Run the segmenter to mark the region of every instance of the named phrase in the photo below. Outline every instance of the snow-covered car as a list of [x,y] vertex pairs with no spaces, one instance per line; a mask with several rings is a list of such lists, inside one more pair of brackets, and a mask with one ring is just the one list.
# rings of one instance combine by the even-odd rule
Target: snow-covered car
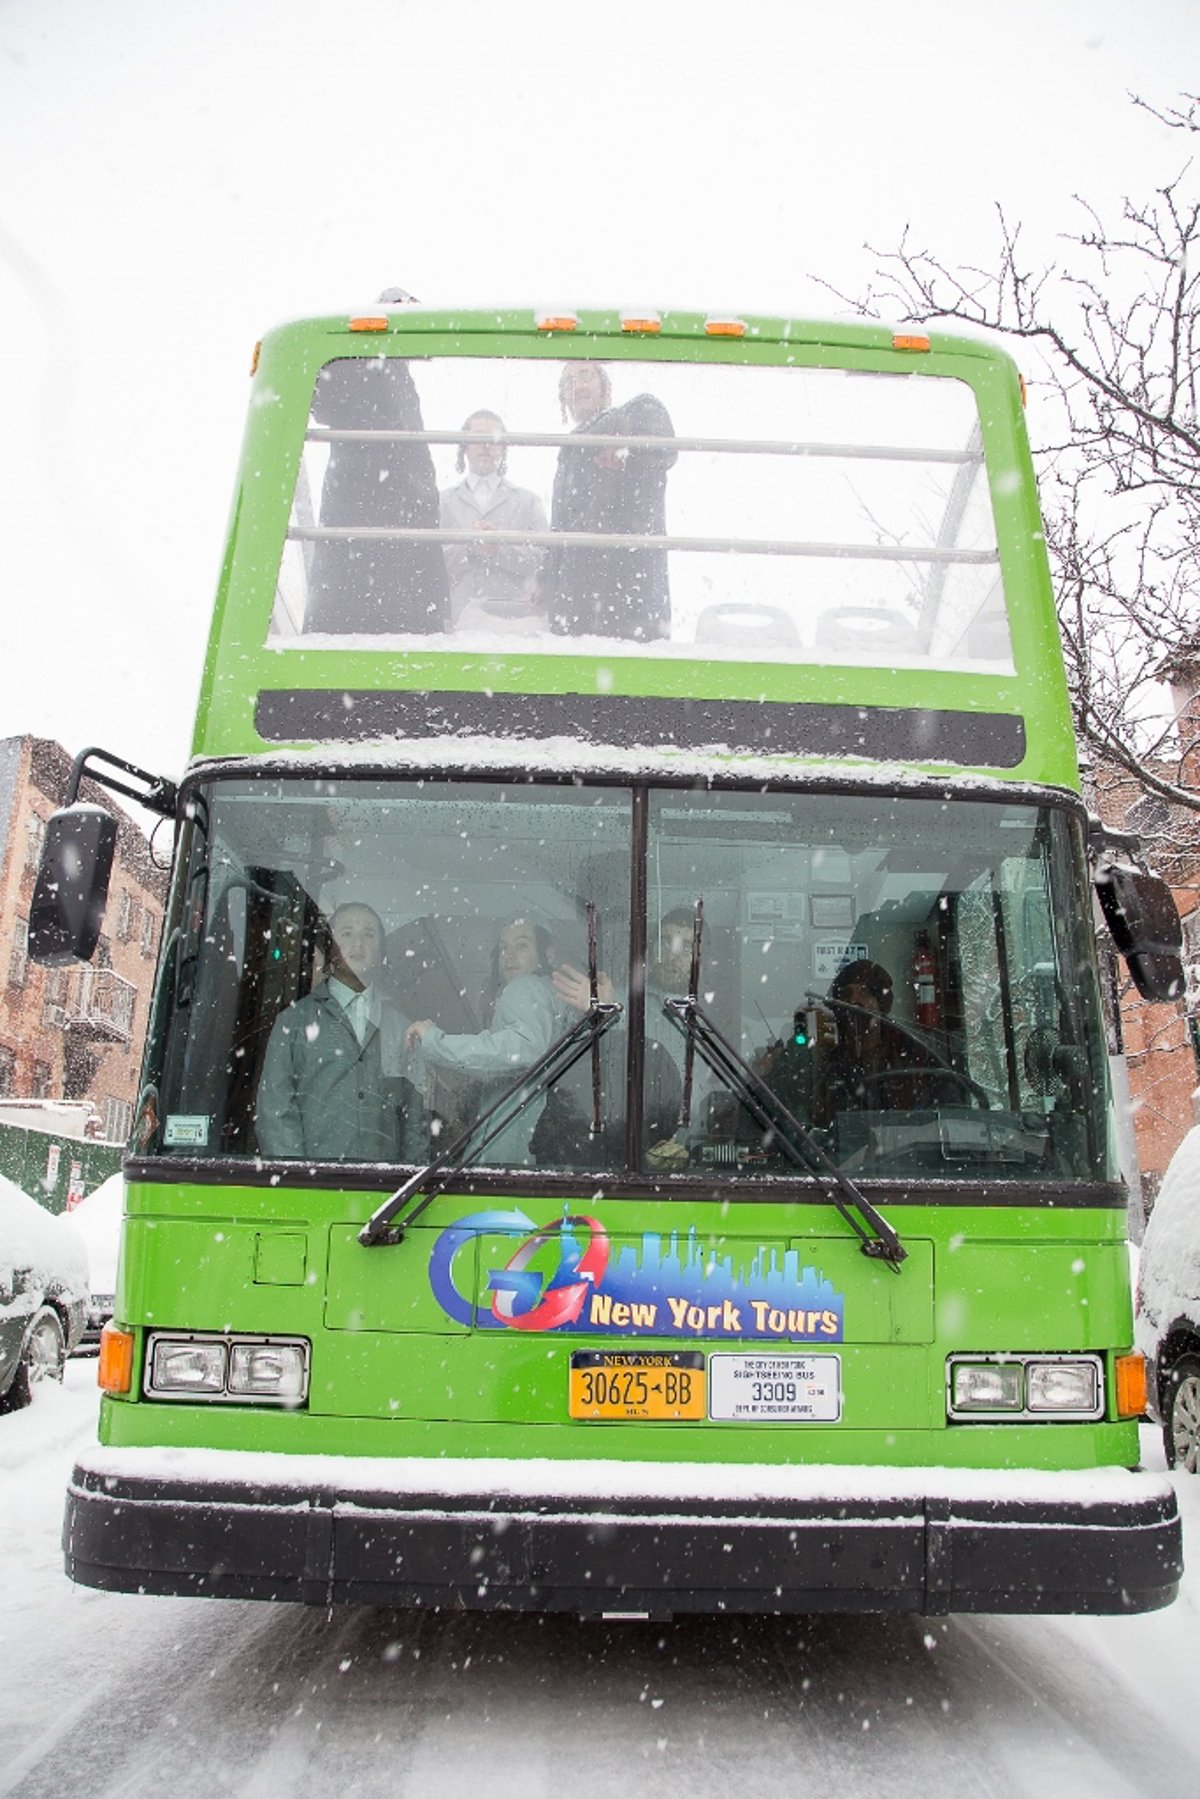
[[89,1275],[89,1292],[84,1330],[78,1347],[82,1352],[98,1348],[101,1329],[113,1314],[117,1262],[124,1197],[124,1176],[118,1171],[70,1208],[66,1217],[82,1237],[87,1251]]
[[82,1239],[69,1220],[54,1217],[10,1181],[0,1176],[0,1412],[12,1411],[30,1403],[35,1387],[44,1379],[61,1379],[65,1357],[76,1345],[83,1330],[88,1291],[87,1253]]
[[1148,1362],[1148,1403],[1152,1416],[1162,1424],[1167,1464],[1200,1473],[1200,1128],[1193,1127],[1171,1161],[1146,1228],[1140,1259],[1137,1293],[1136,1339]]

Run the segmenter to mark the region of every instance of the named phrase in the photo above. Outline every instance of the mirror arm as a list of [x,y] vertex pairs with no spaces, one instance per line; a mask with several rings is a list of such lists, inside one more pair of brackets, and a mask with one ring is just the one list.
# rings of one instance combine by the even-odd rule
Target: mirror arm
[[[77,802],[82,782],[86,778],[111,791],[122,794],[162,817],[173,818],[176,812],[178,797],[177,785],[163,777],[153,775],[136,765],[94,746],[81,751],[74,761],[68,782],[65,804],[68,808]],[[133,787],[101,769],[88,765],[96,759],[144,783],[141,788]]]

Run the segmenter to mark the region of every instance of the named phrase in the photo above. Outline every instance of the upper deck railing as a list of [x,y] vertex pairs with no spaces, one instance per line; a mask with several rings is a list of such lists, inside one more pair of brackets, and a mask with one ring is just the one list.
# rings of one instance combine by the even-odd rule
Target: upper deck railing
[[[661,334],[633,341],[601,314],[551,342],[521,315],[431,313],[398,307],[358,337],[346,321],[316,320],[282,328],[264,343],[196,748],[219,754],[273,743],[418,738],[455,733],[545,736],[569,719],[589,741],[767,748],[804,756],[852,754],[851,712],[1010,719],[1001,733],[965,729],[858,733],[863,756],[1033,773],[1028,722],[1036,708],[1041,773],[1075,781],[1072,737],[1042,532],[1012,362],[986,345],[935,337],[924,354],[902,353],[876,328],[751,321],[740,340],[705,337],[703,321],[667,316]],[[653,704],[689,707],[687,729],[671,738],[646,725]]]

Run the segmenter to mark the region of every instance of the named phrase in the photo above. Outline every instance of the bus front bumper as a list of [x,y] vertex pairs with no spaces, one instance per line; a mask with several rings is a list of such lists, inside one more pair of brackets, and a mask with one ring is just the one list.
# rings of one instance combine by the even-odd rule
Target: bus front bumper
[[1174,1489],[1163,1476],[1108,1468],[1084,1473],[847,1467],[308,1457],[231,1451],[97,1447],[78,1462],[68,1490],[63,1537],[67,1573],[81,1584],[115,1591],[255,1598],[313,1603],[554,1611],[661,1618],[695,1612],[1136,1613],[1169,1604],[1182,1574],[1181,1528]]

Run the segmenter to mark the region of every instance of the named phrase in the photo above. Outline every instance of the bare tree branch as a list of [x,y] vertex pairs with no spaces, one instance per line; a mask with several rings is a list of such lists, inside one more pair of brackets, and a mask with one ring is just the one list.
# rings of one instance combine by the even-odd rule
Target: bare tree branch
[[[1162,670],[1190,656],[1200,663],[1200,201],[1189,160],[1146,200],[1124,199],[1119,219],[1108,223],[1091,200],[1075,195],[1083,227],[1062,237],[1062,260],[1040,267],[1025,257],[1021,227],[996,205],[997,239],[991,266],[954,265],[916,243],[907,226],[895,251],[870,250],[878,265],[864,296],[836,296],[865,316],[955,323],[1024,341],[1037,348],[1047,373],[1037,385],[1039,442],[1034,445],[1076,722],[1082,742],[1171,805],[1200,813],[1200,790],[1180,760],[1189,747],[1162,728]],[[1159,108],[1132,94],[1133,105],[1188,139],[1200,134],[1200,95],[1183,94],[1179,106]]]

